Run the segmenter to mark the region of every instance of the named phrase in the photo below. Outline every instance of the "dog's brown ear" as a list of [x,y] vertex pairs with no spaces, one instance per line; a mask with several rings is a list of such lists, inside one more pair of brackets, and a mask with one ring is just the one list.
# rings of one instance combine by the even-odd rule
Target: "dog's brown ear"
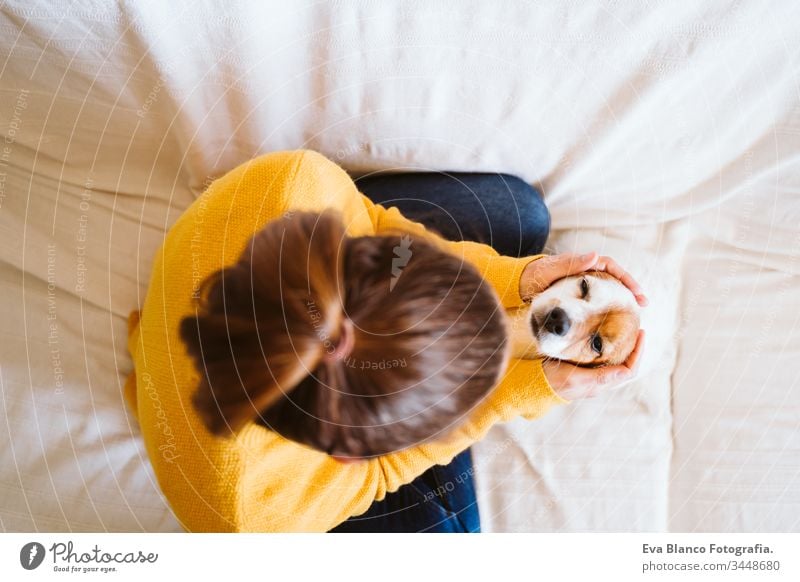
[[613,309],[602,314],[600,324],[597,332],[612,348],[604,352],[596,363],[600,365],[619,365],[626,361],[632,352],[635,346],[639,328],[639,316],[633,311],[626,309]]

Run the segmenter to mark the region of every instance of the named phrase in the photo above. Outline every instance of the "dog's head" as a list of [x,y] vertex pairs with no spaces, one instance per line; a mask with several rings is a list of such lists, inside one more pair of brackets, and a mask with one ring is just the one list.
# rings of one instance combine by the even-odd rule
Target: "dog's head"
[[582,274],[561,279],[539,294],[535,296],[530,305],[516,318],[515,327],[521,327],[514,334],[519,337],[520,333],[528,334],[528,341],[534,343],[537,354],[586,366],[615,365],[625,361],[634,348],[639,328],[639,308],[633,293],[616,278],[604,272],[590,271]]

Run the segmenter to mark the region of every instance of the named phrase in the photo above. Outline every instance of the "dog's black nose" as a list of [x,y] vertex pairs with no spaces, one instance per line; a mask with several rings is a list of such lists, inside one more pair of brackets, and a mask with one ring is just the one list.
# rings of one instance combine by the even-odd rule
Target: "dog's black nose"
[[559,336],[565,335],[569,330],[571,326],[571,322],[566,312],[561,307],[556,307],[548,314],[543,327],[549,332]]

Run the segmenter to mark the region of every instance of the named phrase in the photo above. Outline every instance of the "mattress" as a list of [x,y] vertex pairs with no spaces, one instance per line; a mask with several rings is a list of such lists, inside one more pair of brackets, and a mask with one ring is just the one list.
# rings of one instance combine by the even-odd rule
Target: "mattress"
[[5,531],[179,531],[155,480],[137,428],[122,399],[122,384],[132,365],[125,348],[127,314],[143,302],[154,252],[177,217],[214,178],[259,153],[305,147],[321,151],[356,176],[385,169],[509,172],[542,189],[554,221],[548,252],[594,249],[613,256],[632,271],[652,299],[644,318],[648,342],[639,379],[606,395],[556,410],[543,419],[497,426],[474,450],[482,524],[486,531],[794,531],[800,530],[800,444],[798,394],[800,255],[800,48],[796,31],[800,5],[750,0],[654,5],[632,1],[587,3],[380,2],[192,2],[111,4],[88,0],[71,7],[13,0],[0,6],[0,241],[0,343],[0,527]]

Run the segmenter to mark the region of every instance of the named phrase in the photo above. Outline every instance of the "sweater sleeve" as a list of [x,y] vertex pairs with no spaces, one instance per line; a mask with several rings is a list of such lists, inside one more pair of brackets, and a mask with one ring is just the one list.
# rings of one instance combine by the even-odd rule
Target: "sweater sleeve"
[[469,241],[448,241],[427,229],[421,224],[405,218],[396,207],[386,208],[371,201],[362,195],[365,204],[373,220],[376,233],[404,232],[424,238],[429,242],[438,245],[454,255],[460,257],[475,266],[481,275],[491,284],[498,296],[503,307],[510,308],[521,306],[524,302],[520,294],[520,278],[525,268],[529,263],[544,256],[538,255],[519,258],[503,256],[488,245]]
[[[364,513],[375,500],[379,500],[415,478],[434,465],[448,463],[455,456],[482,438],[494,424],[511,420],[519,415],[531,420],[546,413],[554,404],[565,403],[550,387],[542,371],[541,360],[514,360],[510,362],[506,374],[490,395],[474,408],[461,423],[451,429],[444,426],[439,436],[434,435],[431,440],[400,451],[360,462],[342,463],[322,453],[276,436],[281,445],[266,444],[263,449],[253,448],[256,439],[241,438],[251,441],[247,455],[248,470],[240,473],[237,529],[241,531],[327,531],[349,518]],[[251,435],[267,429],[250,427]],[[271,475],[282,475],[279,480],[272,479]]]
[[374,462],[380,465],[382,477],[385,481],[385,489],[390,492],[411,481],[433,465],[448,463],[458,454],[483,438],[492,426],[499,422],[507,422],[518,416],[531,420],[543,416],[553,405],[569,403],[557,395],[550,385],[543,371],[541,360],[528,360],[512,359],[504,377],[485,400],[478,405],[464,422],[441,436],[423,444],[377,458]]

